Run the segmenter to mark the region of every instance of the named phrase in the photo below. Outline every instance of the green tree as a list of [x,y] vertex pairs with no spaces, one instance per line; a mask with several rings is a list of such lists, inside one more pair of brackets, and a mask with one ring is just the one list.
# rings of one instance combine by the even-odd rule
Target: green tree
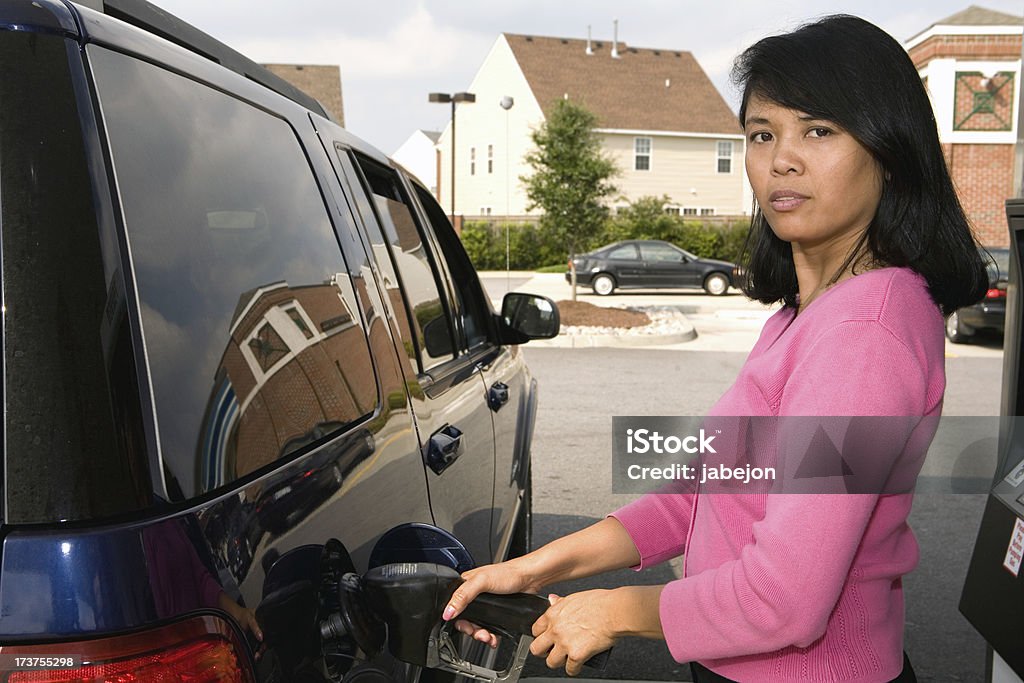
[[[610,179],[618,173],[615,164],[603,154],[600,139],[594,131],[597,122],[595,116],[582,106],[568,100],[558,100],[547,120],[530,135],[536,148],[524,158],[534,171],[532,175],[521,177],[529,202],[529,209],[542,208],[541,229],[555,236],[571,257],[602,231],[609,212],[601,200],[617,191]],[[575,280],[573,276],[573,299],[575,299]]]
[[630,203],[627,207],[619,209],[617,215],[607,221],[602,241],[611,242],[628,239],[658,239],[672,241],[682,222],[679,216],[667,214],[663,207],[671,201],[667,195],[659,196],[643,196]]

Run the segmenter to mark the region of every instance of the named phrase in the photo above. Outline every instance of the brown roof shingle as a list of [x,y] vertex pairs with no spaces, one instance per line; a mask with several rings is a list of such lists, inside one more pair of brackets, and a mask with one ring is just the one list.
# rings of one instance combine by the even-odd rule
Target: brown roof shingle
[[690,52],[629,47],[620,41],[618,45],[619,58],[611,58],[612,43],[608,41],[592,41],[593,55],[586,54],[586,40],[510,34],[506,33],[505,37],[523,73],[546,116],[550,116],[554,103],[566,95],[573,101],[581,103],[596,115],[601,128],[722,134],[740,133],[740,128],[736,117]]
[[908,39],[907,44],[936,26],[1014,26],[1024,24],[1024,17],[992,10],[971,4],[968,8],[943,19],[935,22]]
[[974,5],[971,5],[966,9],[937,22],[932,25],[967,25],[971,26],[1002,25],[1019,25],[1024,24],[1024,17],[992,10]]

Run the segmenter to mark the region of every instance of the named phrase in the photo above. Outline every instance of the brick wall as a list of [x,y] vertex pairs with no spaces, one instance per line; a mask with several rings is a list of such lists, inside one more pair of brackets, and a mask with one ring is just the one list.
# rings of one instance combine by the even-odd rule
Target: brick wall
[[343,99],[341,85],[340,67],[329,65],[302,65],[280,64],[264,64],[266,68],[275,74],[316,99],[331,113],[341,126],[344,126]]
[[920,69],[931,60],[937,57],[948,58],[958,58],[974,60],[1017,60],[1021,58],[1022,42],[1022,35],[936,35],[910,49],[909,53],[915,66]]
[[1005,214],[1005,200],[1013,195],[1013,175],[1014,149],[1013,145],[991,144],[942,144],[943,150],[952,178],[965,211],[979,240],[986,246],[1008,247],[1008,238]]

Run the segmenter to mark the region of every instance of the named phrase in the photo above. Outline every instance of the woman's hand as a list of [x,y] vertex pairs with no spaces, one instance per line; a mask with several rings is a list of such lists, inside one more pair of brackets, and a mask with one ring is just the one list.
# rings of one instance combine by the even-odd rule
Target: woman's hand
[[[444,620],[448,621],[458,616],[473,599],[485,592],[500,594],[523,592],[536,593],[545,585],[563,581],[588,577],[606,571],[633,566],[640,562],[640,555],[623,526],[614,518],[608,517],[586,528],[556,540],[524,556],[502,563],[485,566],[463,573],[465,583],[456,590],[443,613]],[[458,620],[455,625],[459,631],[496,648],[497,638],[489,632],[465,620]],[[654,619],[657,624],[657,610],[655,601]]]
[[[536,592],[539,588],[526,563],[520,558],[505,562],[481,567],[462,573],[464,583],[455,590],[441,617],[446,621],[456,618],[480,593],[508,594],[524,592]],[[492,648],[497,646],[497,636],[467,620],[457,620],[455,626],[457,630],[470,636],[476,640],[489,644]]]
[[534,623],[533,632],[535,638],[530,648],[532,654],[539,657],[545,657],[547,666],[553,669],[564,667],[568,675],[573,676],[579,673],[583,664],[593,656],[612,647],[620,635],[615,625],[617,611],[622,607],[615,591],[605,590],[590,590],[561,597],[550,594],[551,607]]
[[632,586],[608,590],[590,590],[561,597],[550,595],[551,607],[533,624],[534,641],[531,645],[531,653],[539,657],[545,657],[549,668],[565,667],[567,674],[576,676],[585,662],[595,655],[611,648],[619,637],[626,635],[663,639],[659,611],[660,595],[664,586]]

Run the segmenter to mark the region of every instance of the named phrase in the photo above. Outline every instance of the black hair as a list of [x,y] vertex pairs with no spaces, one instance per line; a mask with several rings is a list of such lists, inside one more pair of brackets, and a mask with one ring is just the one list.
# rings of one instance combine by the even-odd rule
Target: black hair
[[[880,165],[884,179],[879,207],[863,238],[834,277],[867,259],[877,264],[908,267],[925,277],[932,298],[945,315],[981,299],[989,283],[978,245],[956,194],[940,145],[931,104],[909,55],[895,39],[865,20],[847,15],[833,15],[803,26],[791,33],[764,38],[740,54],[733,69],[733,81],[744,89],[738,117],[742,126],[751,95],[838,124],[866,148]],[[767,303],[784,302],[786,306],[797,307],[798,286],[790,244],[777,237],[755,200],[754,214],[741,261],[744,268],[741,286],[749,297]]]

